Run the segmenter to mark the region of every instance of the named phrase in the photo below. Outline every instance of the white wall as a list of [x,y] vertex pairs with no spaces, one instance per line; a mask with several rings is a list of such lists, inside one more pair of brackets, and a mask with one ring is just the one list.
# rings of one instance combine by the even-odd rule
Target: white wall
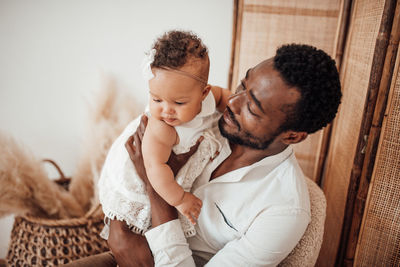
[[[101,73],[113,74],[119,85],[132,91],[137,99],[142,102],[146,100],[140,66],[145,51],[149,50],[153,40],[163,32],[174,28],[191,30],[198,34],[209,47],[211,60],[210,83],[226,87],[230,60],[233,4],[233,0],[170,0],[166,1],[144,0],[129,1],[83,0],[60,1],[46,0],[0,0],[0,130],[10,134],[33,151],[38,158],[51,158],[57,161],[67,175],[71,175],[77,163],[80,143],[85,129],[87,106],[92,95],[102,84]],[[0,258],[5,258],[12,222],[12,217],[0,219]]]

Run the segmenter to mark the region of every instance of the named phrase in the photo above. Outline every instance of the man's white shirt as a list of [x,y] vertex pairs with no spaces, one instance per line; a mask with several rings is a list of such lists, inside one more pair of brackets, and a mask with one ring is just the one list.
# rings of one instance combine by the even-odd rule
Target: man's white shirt
[[240,168],[209,181],[212,173],[217,167],[222,162],[228,157],[231,152],[228,142],[226,141],[218,157],[209,163],[194,184],[191,191],[204,202],[196,226],[197,234],[186,241],[179,220],[173,220],[147,231],[145,235],[153,254],[156,266],[199,266],[205,263],[209,266],[275,266],[285,258],[296,245],[303,235],[310,220],[310,207],[308,191],[304,175],[298,164],[291,145],[280,153],[266,158],[249,166]]

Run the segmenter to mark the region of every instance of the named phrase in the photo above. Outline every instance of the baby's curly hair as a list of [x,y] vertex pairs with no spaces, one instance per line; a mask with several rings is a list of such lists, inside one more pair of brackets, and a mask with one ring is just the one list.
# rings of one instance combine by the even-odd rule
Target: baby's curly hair
[[302,132],[313,133],[324,127],[333,120],[337,112],[341,99],[341,87],[338,72],[334,60],[327,54],[323,51],[312,46],[295,44],[282,45],[276,52],[274,59],[274,67],[281,75],[284,81],[290,86],[294,86],[299,90],[301,97],[295,106],[291,109],[285,122],[281,127],[282,131],[290,130]]
[[156,40],[152,48],[156,50],[154,57],[154,61],[152,62],[151,67],[167,67],[177,69],[181,68],[186,64],[194,63],[195,60],[200,60],[200,65],[198,69],[200,73],[204,78],[208,78],[209,65],[208,50],[199,37],[191,32],[174,30],[165,33]]

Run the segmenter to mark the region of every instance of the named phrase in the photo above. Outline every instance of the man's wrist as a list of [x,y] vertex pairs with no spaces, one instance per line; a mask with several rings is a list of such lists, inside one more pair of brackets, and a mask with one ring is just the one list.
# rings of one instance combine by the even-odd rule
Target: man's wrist
[[155,190],[150,184],[146,186],[147,195],[149,196],[151,206],[152,206],[169,205]]
[[177,212],[175,208],[175,207],[169,205],[151,186],[146,186],[147,194],[148,194],[151,206],[152,220],[152,226],[155,227],[166,222],[173,220],[177,218]]

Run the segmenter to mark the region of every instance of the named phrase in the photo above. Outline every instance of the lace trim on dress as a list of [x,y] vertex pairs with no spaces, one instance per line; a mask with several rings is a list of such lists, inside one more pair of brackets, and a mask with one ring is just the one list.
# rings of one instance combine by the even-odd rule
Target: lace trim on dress
[[[99,195],[104,214],[109,218],[124,221],[129,225],[134,233],[143,234],[151,227],[151,212],[149,200],[144,187],[137,181],[133,181],[141,178],[133,177],[132,173],[125,174],[123,180],[121,181],[107,177],[102,177],[99,182]],[[204,138],[196,151],[178,173],[175,180],[180,184],[185,191],[189,192],[195,179],[201,174],[206,165],[218,152],[222,147],[222,142],[213,134],[211,130],[207,130],[203,132]],[[181,222],[182,228],[186,237],[190,237],[196,234],[195,228],[185,216],[179,214],[178,216]],[[134,165],[128,164],[130,159],[128,157],[126,166]],[[126,181],[128,176],[133,180]]]

